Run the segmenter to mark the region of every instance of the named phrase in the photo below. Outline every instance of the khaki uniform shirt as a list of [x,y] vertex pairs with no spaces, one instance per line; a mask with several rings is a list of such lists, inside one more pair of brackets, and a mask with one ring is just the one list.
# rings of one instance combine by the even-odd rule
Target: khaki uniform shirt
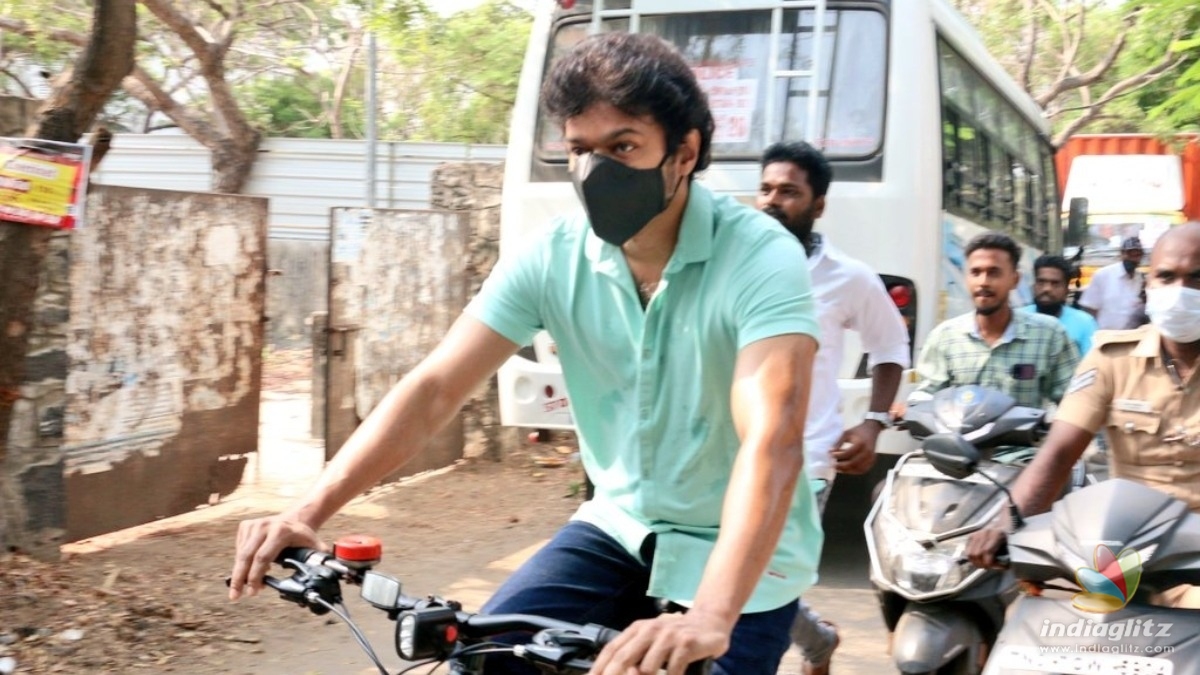
[[1186,382],[1179,382],[1164,362],[1159,333],[1150,324],[1134,330],[1098,331],[1093,338],[1093,348],[1079,365],[1054,418],[1096,433],[1102,429],[1108,433],[1110,477],[1129,479],[1158,489],[1188,503],[1194,512],[1200,511],[1200,380],[1194,371]]

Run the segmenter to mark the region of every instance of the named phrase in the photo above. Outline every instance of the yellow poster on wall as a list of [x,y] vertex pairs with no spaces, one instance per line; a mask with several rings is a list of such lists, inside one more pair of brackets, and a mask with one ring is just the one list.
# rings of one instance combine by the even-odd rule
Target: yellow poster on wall
[[0,220],[61,229],[74,229],[82,224],[91,152],[91,145],[64,143],[32,139],[0,138]]

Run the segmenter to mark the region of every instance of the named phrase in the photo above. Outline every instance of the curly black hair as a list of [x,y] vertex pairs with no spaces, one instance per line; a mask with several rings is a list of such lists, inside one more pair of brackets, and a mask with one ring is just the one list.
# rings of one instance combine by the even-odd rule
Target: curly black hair
[[715,125],[706,94],[700,87],[694,73],[674,46],[659,36],[616,32],[589,36],[554,65],[541,91],[542,106],[549,117],[560,123],[579,115],[596,103],[606,103],[631,116],[650,116],[666,131],[667,152],[674,153],[690,130],[698,130],[701,139],[699,153],[693,175],[705,169],[711,161],[711,143]]

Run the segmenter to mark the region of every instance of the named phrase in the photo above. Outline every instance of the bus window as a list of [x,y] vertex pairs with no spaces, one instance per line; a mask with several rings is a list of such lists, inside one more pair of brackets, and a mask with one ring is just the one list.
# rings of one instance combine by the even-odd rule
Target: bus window
[[1057,233],[1057,211],[1049,206],[1056,202],[1053,158],[1046,141],[1031,122],[1024,117],[944,41],[939,40],[939,71],[942,99],[944,165],[947,169],[943,186],[944,208],[985,227],[1007,232],[1023,244],[1042,250],[1056,247],[1061,236]]
[[1041,149],[1043,175],[1048,177],[1043,186],[1045,193],[1044,199],[1045,209],[1045,214],[1040,220],[1041,225],[1039,236],[1045,247],[1061,247],[1061,234],[1059,200],[1054,160],[1054,151],[1048,144],[1043,143]]
[[[717,124],[712,146],[714,159],[757,159],[768,144],[780,139],[803,139],[807,113],[807,81],[775,77],[770,61],[771,15],[769,9],[638,16],[640,31],[664,37],[677,46],[695,72],[708,97]],[[826,26],[820,54],[820,98],[814,145],[823,148],[830,159],[859,159],[875,155],[881,147],[886,83],[886,18],[876,10],[826,10]],[[811,69],[814,10],[787,10],[784,15],[784,34],[780,36],[780,69]],[[537,158],[544,163],[565,163],[566,155],[557,125],[548,124],[539,114]],[[557,27],[546,73],[557,59],[586,36],[589,22],[565,23]],[[778,78],[773,129],[767,129],[767,88]],[[629,31],[630,19],[609,17],[600,22],[604,31]]]
[[[555,31],[546,68],[547,74],[553,63],[569,52],[589,34],[590,20],[582,20],[562,24]],[[539,112],[536,131],[539,151],[545,156],[558,158],[565,161],[566,147],[563,141],[561,128],[557,125],[549,123]],[[602,25],[603,32],[628,32],[630,25],[629,18],[618,18],[605,21]]]
[[[816,135],[812,142],[832,157],[863,157],[873,155],[880,146],[882,138],[886,73],[886,22],[883,15],[875,11],[831,10],[826,12],[822,44],[819,51],[819,69]],[[784,13],[783,23],[785,34],[781,36],[778,70],[807,70],[812,68],[815,10],[789,10]],[[778,84],[776,119],[783,120],[775,139],[804,139],[808,124],[809,78],[791,78]]]
[[641,31],[656,34],[674,43],[695,71],[699,82],[708,95],[716,126],[713,141],[713,158],[725,156],[756,156],[764,150],[766,82],[771,75],[768,60],[771,25],[771,12],[760,10],[689,14],[677,14],[641,17]]

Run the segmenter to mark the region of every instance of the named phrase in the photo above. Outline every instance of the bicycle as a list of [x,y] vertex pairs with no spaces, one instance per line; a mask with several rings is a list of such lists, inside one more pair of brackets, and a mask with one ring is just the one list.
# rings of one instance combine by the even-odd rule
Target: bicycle
[[[484,675],[483,665],[486,654],[510,653],[545,672],[561,675],[584,675],[591,670],[594,657],[621,632],[595,624],[582,625],[534,615],[522,614],[487,615],[465,612],[460,603],[435,596],[416,598],[402,594],[400,580],[372,569],[382,560],[382,544],[374,537],[350,536],[337,540],[331,553],[304,548],[285,548],[274,562],[294,572],[289,578],[263,577],[264,584],[278,592],[282,598],[306,608],[317,615],[333,614],[347,625],[356,641],[383,675],[390,675],[370,643],[344,607],[342,582],[360,586],[360,597],[371,606],[384,612],[396,625],[395,651],[404,661],[417,662],[398,672],[402,675],[428,665],[434,669],[449,661],[453,675]],[[520,632],[533,632],[527,643],[507,644],[490,640],[497,636]],[[711,658],[690,664],[686,675],[708,675],[713,667]]]

